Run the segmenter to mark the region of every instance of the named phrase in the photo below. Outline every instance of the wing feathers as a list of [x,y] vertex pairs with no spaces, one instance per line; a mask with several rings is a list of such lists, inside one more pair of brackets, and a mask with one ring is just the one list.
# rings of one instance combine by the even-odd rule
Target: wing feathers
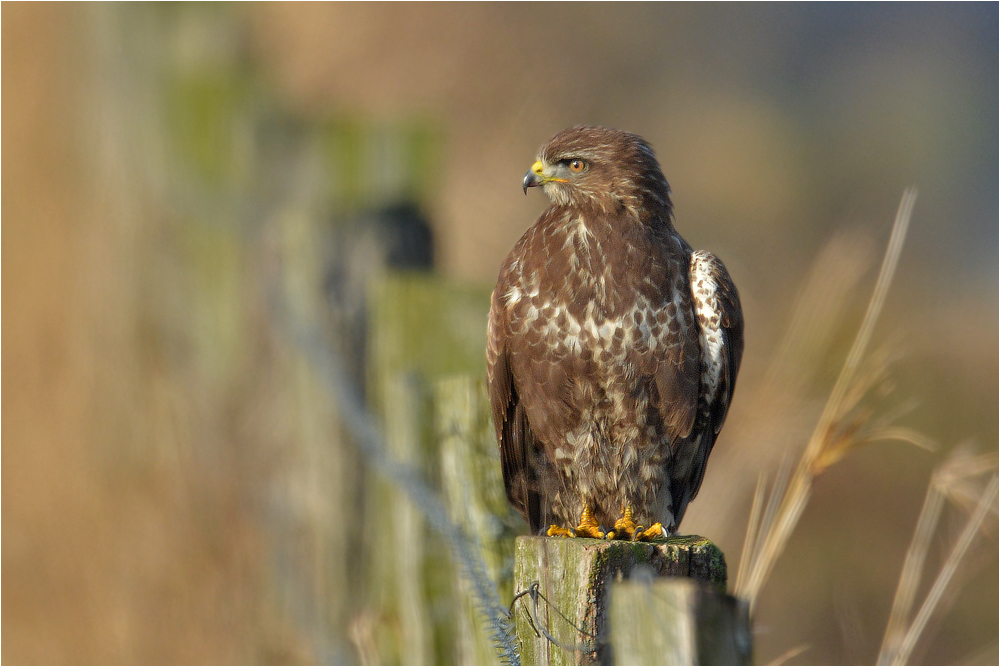
[[510,365],[510,357],[506,342],[506,311],[497,289],[492,295],[487,337],[487,353],[488,389],[506,493],[509,501],[525,518],[534,534],[544,525],[546,514],[535,478],[538,471],[532,468],[538,465],[537,444],[515,384]]
[[676,457],[671,472],[672,486],[678,490],[678,496],[675,500],[675,522],[679,524],[688,503],[696,497],[703,480],[708,459],[726,417],[742,357],[743,341],[743,319],[738,292],[721,260],[705,250],[692,253],[690,274],[695,313],[699,329],[699,342],[701,350],[701,386],[699,402],[700,422],[699,429],[691,441],[683,445],[685,452]]

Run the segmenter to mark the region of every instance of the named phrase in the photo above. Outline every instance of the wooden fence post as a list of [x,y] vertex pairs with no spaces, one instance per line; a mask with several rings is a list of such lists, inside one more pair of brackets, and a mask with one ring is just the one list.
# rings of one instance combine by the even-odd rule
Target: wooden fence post
[[[417,272],[389,272],[372,283],[369,301],[369,358],[366,370],[368,400],[383,429],[387,454],[411,469],[432,488],[441,483],[445,499],[462,496],[454,486],[465,478],[447,479],[450,474],[473,463],[493,469],[478,474],[492,473],[502,491],[498,459],[495,464],[481,459],[467,448],[485,449],[480,433],[490,434],[488,401],[460,388],[435,387],[436,380],[457,374],[482,376],[485,360],[483,339],[489,305],[489,289],[452,284],[433,275]],[[478,635],[488,636],[477,627],[477,638],[470,638],[467,631],[478,621],[471,613],[472,603],[454,604],[460,584],[460,569],[449,563],[449,545],[430,529],[422,508],[415,506],[394,480],[375,475],[368,486],[365,514],[357,523],[378,528],[391,520],[394,530],[368,530],[365,536],[366,597],[359,602],[352,628],[357,628],[355,642],[366,661],[387,664],[447,664],[490,657],[482,652]],[[455,521],[466,512],[483,519],[479,506],[467,500],[464,506],[452,508]],[[468,491],[467,496],[488,487],[484,484]],[[477,533],[488,545],[494,539]]]
[[[514,534],[511,526],[502,520],[511,512],[505,493],[501,476],[499,455],[489,416],[489,404],[483,379],[470,376],[453,376],[438,381],[432,386],[435,412],[435,438],[439,452],[442,489],[452,520],[477,542],[488,576],[496,584],[501,600],[510,600]],[[498,660],[493,638],[474,603],[471,587],[455,572],[455,598],[460,609],[455,636],[457,642],[455,659],[457,664],[497,664]]]
[[633,662],[652,664],[748,664],[751,656],[749,622],[745,607],[725,594],[726,568],[723,554],[711,541],[695,536],[684,536],[657,543],[534,537],[517,538],[515,569],[515,622],[523,664],[556,665],[629,664]]

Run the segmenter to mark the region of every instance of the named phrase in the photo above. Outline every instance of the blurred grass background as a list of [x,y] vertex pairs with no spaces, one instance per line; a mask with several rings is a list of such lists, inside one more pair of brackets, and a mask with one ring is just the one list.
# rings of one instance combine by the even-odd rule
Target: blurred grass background
[[[756,608],[757,661],[764,664],[801,644],[803,663],[866,663],[876,657],[905,552],[932,468],[959,442],[996,452],[998,387],[998,12],[996,4],[738,5],[28,4],[4,4],[2,17],[3,185],[2,626],[5,662],[392,662],[413,658],[383,649],[395,626],[377,602],[387,586],[373,560],[404,542],[376,536],[381,481],[351,447],[333,399],[276,314],[275,294],[297,321],[326,332],[359,386],[377,401],[364,361],[386,351],[367,334],[368,292],[383,265],[432,270],[460,296],[436,320],[453,338],[422,351],[427,373],[484,372],[485,301],[503,256],[546,205],[541,196],[522,196],[519,181],[545,139],[572,123],[600,123],[640,133],[654,145],[675,193],[678,228],[691,244],[723,256],[741,291],[748,324],[745,360],[732,413],[683,529],[716,540],[735,570],[755,482],[807,438],[860,319],[902,188],[920,188],[909,239],[875,342],[901,351],[886,409],[914,400],[917,407],[900,421],[942,444],[935,454],[892,442],[856,451],[817,480],[812,501]],[[929,664],[998,662],[996,514],[914,657]],[[434,571],[428,571],[425,603],[435,605]],[[459,656],[431,644],[425,656]]]

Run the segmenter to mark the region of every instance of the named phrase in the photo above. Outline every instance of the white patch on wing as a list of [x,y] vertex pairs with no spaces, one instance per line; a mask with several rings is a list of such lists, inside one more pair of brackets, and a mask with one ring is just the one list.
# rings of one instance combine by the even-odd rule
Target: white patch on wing
[[717,261],[715,257],[706,251],[696,251],[691,255],[690,278],[696,320],[698,325],[701,351],[702,384],[705,388],[707,402],[712,403],[717,396],[724,362],[723,338],[720,326],[720,313],[716,294],[718,286],[711,272]]

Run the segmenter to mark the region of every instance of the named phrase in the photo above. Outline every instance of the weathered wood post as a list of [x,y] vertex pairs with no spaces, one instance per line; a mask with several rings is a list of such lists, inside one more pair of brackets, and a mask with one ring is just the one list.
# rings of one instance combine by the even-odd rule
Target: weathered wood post
[[[490,410],[484,382],[481,377],[462,375],[439,380],[433,386],[435,417],[435,436],[439,451],[442,489],[452,520],[464,529],[467,535],[476,540],[489,577],[496,585],[501,600],[511,600],[511,573],[513,566],[514,531],[511,525],[501,519],[512,512],[506,497],[500,471],[500,460],[490,419]],[[498,659],[492,636],[474,602],[472,587],[455,571],[455,598],[461,613],[457,614],[456,649],[456,664],[496,664]]]
[[749,664],[752,655],[747,607],[725,593],[726,569],[723,553],[709,540],[695,536],[684,536],[657,543],[534,537],[518,537],[516,549],[514,614],[523,664],[555,665],[628,664]]
[[[476,492],[487,487],[483,484],[472,490],[454,489],[464,478],[450,479],[453,472],[465,475],[472,461],[485,466],[476,456],[483,450],[480,432],[489,433],[488,402],[459,389],[439,388],[435,384],[441,377],[472,373],[482,377],[484,363],[483,338],[489,295],[488,289],[453,284],[425,272],[388,272],[373,282],[369,299],[367,387],[370,408],[380,416],[387,452],[393,459],[409,467],[432,488],[441,481],[445,498],[458,498],[453,520],[463,523],[467,511],[473,519],[483,517]],[[376,476],[369,485],[365,516],[357,522],[372,528],[392,523],[393,530],[371,529],[364,536],[368,594],[355,620],[359,650],[369,662],[392,664],[454,664],[460,660],[483,661],[490,656],[482,651],[479,636],[489,637],[481,631],[468,603],[454,604],[460,584],[460,570],[449,563],[450,548],[423,517],[427,508],[417,507],[395,481]],[[503,489],[497,460],[494,485]],[[494,540],[477,531],[487,545]],[[463,525],[470,532],[481,528]],[[441,449],[450,453],[442,460]]]

